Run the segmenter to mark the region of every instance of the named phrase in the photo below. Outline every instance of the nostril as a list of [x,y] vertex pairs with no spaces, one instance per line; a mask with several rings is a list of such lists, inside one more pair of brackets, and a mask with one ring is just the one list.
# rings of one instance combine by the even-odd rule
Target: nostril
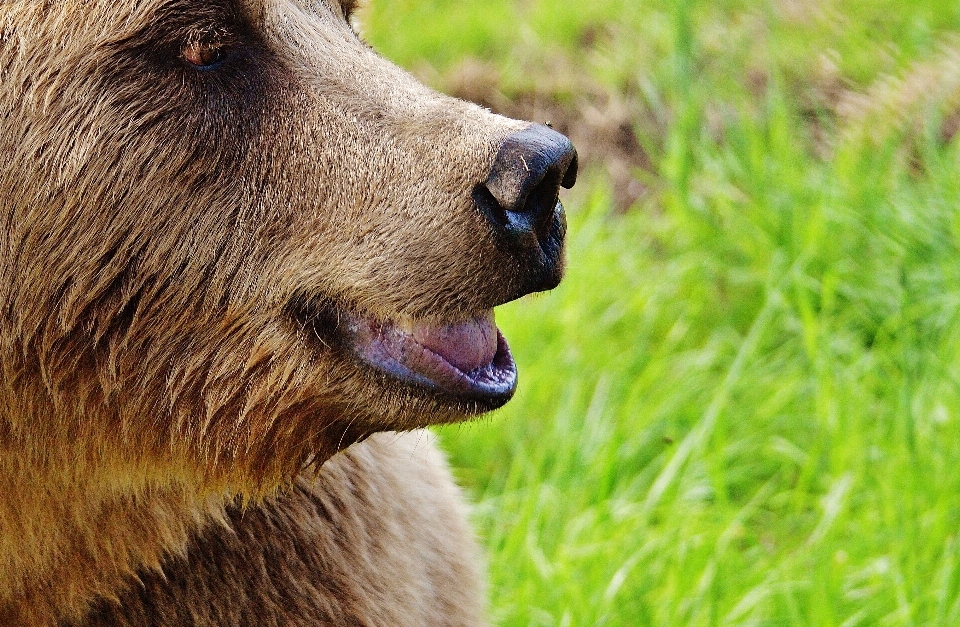
[[506,209],[504,209],[485,184],[477,184],[473,190],[473,199],[475,204],[481,211],[490,223],[499,230],[504,230],[508,228],[510,224],[510,219]]
[[574,187],[578,176],[578,156],[574,149],[573,158],[563,175],[561,186],[566,189],[570,189]]
[[560,184],[559,177],[553,174],[549,174],[531,190],[525,202],[521,212],[527,219],[529,227],[537,237],[538,241],[543,241],[548,235],[555,221],[557,208],[559,201],[559,190]]

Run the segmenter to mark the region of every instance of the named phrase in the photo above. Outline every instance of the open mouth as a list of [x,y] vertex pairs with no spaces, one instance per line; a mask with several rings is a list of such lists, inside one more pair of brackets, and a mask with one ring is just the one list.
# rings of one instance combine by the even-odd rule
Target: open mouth
[[407,319],[395,321],[385,321],[338,309],[332,332],[337,344],[350,351],[366,365],[414,387],[424,388],[456,401],[478,402],[490,409],[500,407],[513,397],[517,385],[517,368],[507,342],[495,324],[494,312],[490,310],[474,318],[453,322]]

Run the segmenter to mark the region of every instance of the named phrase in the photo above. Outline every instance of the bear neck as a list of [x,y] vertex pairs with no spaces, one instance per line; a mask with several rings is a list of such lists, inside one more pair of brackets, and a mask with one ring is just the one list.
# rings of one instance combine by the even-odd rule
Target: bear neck
[[189,473],[168,467],[161,470],[146,463],[137,468],[123,464],[101,451],[77,452],[76,448],[53,448],[49,439],[38,442],[29,437],[13,437],[7,423],[0,453],[0,624],[33,627],[81,620],[95,597],[113,598],[135,581],[135,572],[158,568],[168,555],[183,554],[189,540],[209,524],[226,524],[226,504],[231,500],[224,490],[188,482]]

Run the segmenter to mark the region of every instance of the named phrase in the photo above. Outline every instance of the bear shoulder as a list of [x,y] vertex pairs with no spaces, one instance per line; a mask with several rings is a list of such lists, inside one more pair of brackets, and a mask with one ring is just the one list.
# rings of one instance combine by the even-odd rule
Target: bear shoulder
[[146,571],[117,599],[99,601],[82,625],[87,627],[219,625],[298,626],[354,626],[481,627],[483,593],[475,542],[467,523],[465,502],[429,432],[377,434],[325,462],[316,474],[303,473],[288,490],[261,503],[233,506],[222,524],[209,525],[189,543],[184,554],[170,557],[159,572]]

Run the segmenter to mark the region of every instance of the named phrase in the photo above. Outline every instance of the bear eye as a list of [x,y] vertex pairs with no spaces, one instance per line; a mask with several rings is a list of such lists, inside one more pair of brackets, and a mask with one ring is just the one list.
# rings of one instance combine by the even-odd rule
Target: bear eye
[[215,65],[224,59],[226,55],[226,51],[224,46],[218,43],[213,43],[193,42],[184,47],[182,53],[183,58],[190,64],[199,68],[206,68]]

